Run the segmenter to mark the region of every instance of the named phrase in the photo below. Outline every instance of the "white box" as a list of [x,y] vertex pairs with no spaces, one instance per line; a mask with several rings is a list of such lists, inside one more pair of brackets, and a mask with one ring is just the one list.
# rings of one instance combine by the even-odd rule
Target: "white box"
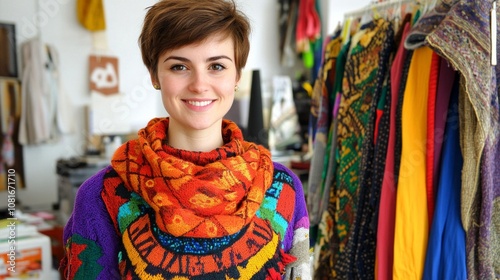
[[50,238],[48,236],[38,233],[30,236],[20,237],[8,240],[0,240],[0,280],[15,280],[19,279],[26,280],[47,280],[52,279],[52,259]]

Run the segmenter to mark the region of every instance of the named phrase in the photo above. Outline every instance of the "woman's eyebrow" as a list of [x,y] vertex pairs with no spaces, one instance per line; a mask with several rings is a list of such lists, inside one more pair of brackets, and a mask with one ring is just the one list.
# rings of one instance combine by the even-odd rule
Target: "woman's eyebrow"
[[185,62],[189,62],[190,60],[184,57],[176,56],[171,56],[167,57],[164,61],[165,62],[168,60],[177,60]]
[[227,59],[231,61],[233,60],[227,56],[223,55],[219,55],[221,56],[216,56],[208,58],[207,61],[207,62],[211,61],[215,61],[221,59]]
[[[190,62],[190,60],[184,57],[176,56],[169,56],[163,61],[165,62],[168,60],[178,60],[184,62]],[[211,57],[206,60],[207,62],[214,61],[221,59],[227,59],[231,61],[233,61],[230,57],[223,55],[219,55],[221,56],[217,56]]]

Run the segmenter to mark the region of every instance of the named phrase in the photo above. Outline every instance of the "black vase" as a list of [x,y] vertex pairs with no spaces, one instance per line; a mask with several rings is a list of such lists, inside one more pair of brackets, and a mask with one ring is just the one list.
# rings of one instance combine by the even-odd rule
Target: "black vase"
[[252,73],[250,96],[249,112],[248,123],[245,137],[247,141],[250,141],[264,146],[268,149],[268,132],[264,127],[262,95],[260,74],[260,70],[253,70]]

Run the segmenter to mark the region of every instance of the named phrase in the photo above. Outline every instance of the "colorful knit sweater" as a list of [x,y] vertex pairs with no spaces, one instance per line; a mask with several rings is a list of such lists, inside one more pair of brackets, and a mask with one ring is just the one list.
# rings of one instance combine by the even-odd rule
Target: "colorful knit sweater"
[[243,140],[240,130],[232,122],[224,121],[222,129],[225,145],[210,152],[191,152],[174,149],[166,144],[168,119],[153,119],[147,127],[139,132],[139,139],[129,141],[117,150],[110,166],[97,173],[80,186],[76,197],[74,210],[64,230],[66,255],[61,265],[67,279],[293,279],[310,279],[309,258],[309,220],[301,183],[297,176],[284,166],[271,161],[269,152],[261,147]]

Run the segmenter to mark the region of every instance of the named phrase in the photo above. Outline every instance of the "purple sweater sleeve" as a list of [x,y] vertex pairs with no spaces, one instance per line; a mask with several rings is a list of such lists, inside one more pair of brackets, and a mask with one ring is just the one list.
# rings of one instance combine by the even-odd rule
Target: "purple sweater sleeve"
[[309,229],[309,220],[302,183],[295,173],[283,165],[279,163],[275,162],[274,165],[275,169],[282,171],[290,175],[293,181],[293,185],[296,194],[295,199],[295,209],[293,218],[290,222],[287,229],[285,237],[283,241],[284,245],[284,250],[289,251],[293,244],[293,235],[295,230],[300,228],[304,228]]
[[309,226],[310,226],[308,213],[302,183],[299,179],[296,174],[286,167],[279,163],[274,162],[274,167],[276,170],[284,172],[291,176],[292,180],[292,184],[295,191],[295,205],[294,214],[288,226],[283,242],[284,250],[297,258],[297,260],[289,266],[287,268],[286,275],[284,275],[284,279],[301,279],[305,280],[310,279],[312,275],[310,269],[309,249],[310,245],[309,238]]
[[74,208],[71,216],[64,228],[64,244],[66,248],[66,256],[62,263],[61,269],[64,269],[66,279],[119,279],[118,262],[119,238],[101,197],[101,193],[103,186],[103,178],[109,167],[107,167],[96,174],[84,182],[79,188],[75,200]]

